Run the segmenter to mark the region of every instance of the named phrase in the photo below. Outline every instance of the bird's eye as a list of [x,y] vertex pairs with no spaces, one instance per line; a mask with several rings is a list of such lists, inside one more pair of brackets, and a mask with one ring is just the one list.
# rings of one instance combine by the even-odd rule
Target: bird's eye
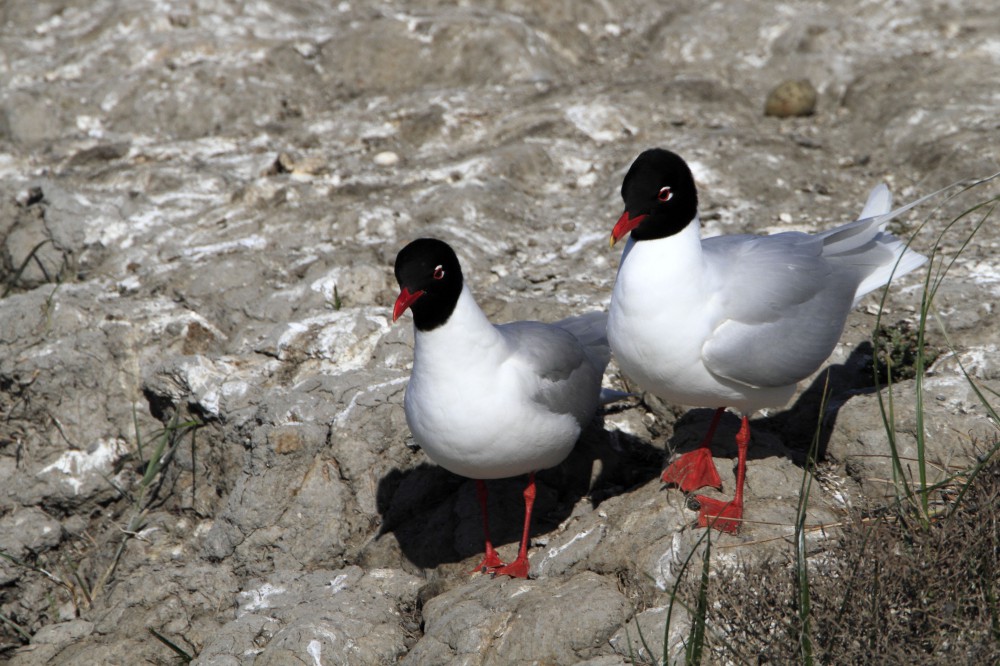
[[668,201],[672,198],[673,194],[671,188],[668,186],[663,186],[659,191],[657,197],[659,201],[664,202]]
[[434,268],[433,277],[435,280],[439,280],[443,279],[445,275],[445,271],[444,271],[442,266],[440,264]]

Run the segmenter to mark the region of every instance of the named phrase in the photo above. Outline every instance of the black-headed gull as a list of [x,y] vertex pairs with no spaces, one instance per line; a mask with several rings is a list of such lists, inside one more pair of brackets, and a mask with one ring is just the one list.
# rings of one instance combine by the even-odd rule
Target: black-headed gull
[[[404,399],[405,417],[415,440],[432,461],[454,473],[476,480],[485,536],[485,557],[475,571],[526,578],[529,570],[527,555],[530,522],[535,493],[534,472],[557,465],[568,456],[584,427],[593,418],[600,400],[602,375],[610,356],[606,338],[606,314],[595,312],[549,324],[525,320],[496,326],[490,323],[466,286],[457,256],[446,242],[426,238],[413,241],[397,254],[394,273],[401,289],[393,311],[393,322],[408,309],[412,310],[415,329],[413,368]],[[490,541],[485,479],[505,478],[529,473],[529,482],[524,492],[525,510],[523,533],[517,558],[505,566]]]
[[767,236],[741,235],[701,238],[696,187],[690,168],[680,156],[660,148],[644,151],[631,166],[620,189],[626,209],[612,230],[611,244],[630,234],[623,252],[609,310],[608,339],[620,368],[645,390],[676,404],[718,408],[701,445],[669,465],[661,478],[686,492],[704,486],[722,487],[709,448],[717,424],[726,406],[739,411],[743,419],[736,439],[738,454],[735,495],[731,502],[699,496],[699,524],[734,533],[742,521],[747,448],[750,437],[748,416],[761,408],[783,406],[792,398],[798,382],[816,371],[830,355],[842,333],[848,313],[865,294],[922,265],[927,258],[908,249],[903,242],[885,231],[887,221],[929,197],[893,211],[890,190],[883,184],[873,189],[858,221],[814,234],[788,232]]

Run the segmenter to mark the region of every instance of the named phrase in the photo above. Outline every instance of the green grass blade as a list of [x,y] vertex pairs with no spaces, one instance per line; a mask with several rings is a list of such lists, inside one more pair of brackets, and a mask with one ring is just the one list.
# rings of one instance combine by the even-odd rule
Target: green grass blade
[[[643,634],[641,625],[637,618],[638,614],[635,614],[636,620],[636,627],[640,643],[650,657],[650,659],[655,659],[653,655],[655,654],[648,644]],[[633,655],[633,650],[629,632],[628,632],[627,623],[625,627],[626,631],[626,638],[628,642],[630,660],[635,664],[635,658]]]
[[[936,294],[944,279],[994,210],[1000,195],[972,206],[950,220],[937,235],[931,248],[921,299],[917,347],[916,384],[917,492],[915,493],[908,482],[898,451],[895,428],[891,374],[890,367],[884,400],[877,364],[873,369],[876,394],[890,450],[897,504],[905,499],[910,505],[919,507],[920,521],[926,528],[929,524],[930,496],[927,480],[926,463],[926,436],[923,410],[925,363],[925,337],[927,320]],[[936,260],[941,256],[944,241],[954,227],[966,218],[979,211],[983,214],[952,256],[947,259]],[[995,179],[996,175],[973,183],[946,199],[949,201],[973,188]],[[907,247],[919,232],[931,222],[933,213],[939,210],[939,206],[927,216],[907,242]],[[876,329],[880,323],[888,291],[884,290],[876,319]]]
[[52,238],[47,238],[34,246],[29,252],[20,265],[11,275],[8,279],[0,298],[4,298],[8,296],[18,281],[30,262],[35,259],[42,271],[47,281],[51,281],[47,271],[42,263],[36,256],[38,251],[47,243],[53,242]]
[[78,569],[74,566],[72,571],[72,575],[79,589],[82,593],[88,606],[93,607],[93,591],[89,589],[87,583],[79,573]]
[[[708,607],[708,588],[710,576],[711,540],[708,536],[706,543],[695,611],[691,618],[691,630],[686,648],[685,663],[689,666],[697,666],[701,664],[704,649],[706,622]],[[706,529],[706,535],[710,534],[712,528]]]
[[813,665],[813,647],[811,633],[811,602],[808,572],[808,565],[805,541],[805,531],[797,527],[796,536],[796,581],[799,623],[799,650],[802,664],[809,666]]
[[826,409],[830,391],[829,383],[830,373],[827,369],[818,415],[817,423],[807,456],[801,483],[795,523],[796,564],[796,574],[795,583],[799,623],[798,639],[800,656],[803,664],[809,666],[813,665],[813,644],[811,628],[811,601],[809,580],[808,557],[805,538],[808,501],[811,492],[812,474],[817,459],[822,432],[823,419]]
[[2,613],[0,613],[0,621],[19,635],[23,639],[26,644],[30,643],[32,636],[25,629]]
[[[662,663],[667,664],[672,663],[669,640],[674,606],[677,603],[684,604],[678,598],[678,594],[681,583],[700,544],[710,538],[710,527],[700,537],[685,559],[681,566],[675,579],[667,609],[664,631],[662,649]],[[694,614],[693,610],[685,606],[692,618]]]
[[72,588],[66,581],[53,574],[47,570],[38,566],[25,562],[5,551],[0,550],[0,557],[7,560],[16,566],[32,571],[41,575],[49,580],[62,586],[67,589]]
[[[681,565],[671,591],[664,627],[663,638],[663,649],[661,657],[661,664],[670,664],[675,663],[669,652],[669,642],[671,622],[675,603],[686,611],[693,618],[696,614],[696,609],[692,608],[679,598],[680,586],[702,541],[709,539],[711,535],[710,530],[706,529],[699,538]],[[718,631],[712,629],[708,624],[706,611],[705,634],[712,633],[716,641],[727,650],[732,662],[738,663],[747,666],[755,662],[746,658]],[[708,565],[709,560],[706,558],[703,562],[703,567]]]
[[915,408],[916,426],[915,431],[917,454],[917,462],[919,497],[921,504],[921,515],[926,519],[930,513],[930,494],[928,490],[928,484],[926,458],[926,430],[924,420],[924,344],[923,340],[926,323],[922,313],[918,334],[918,342],[915,380]]
[[137,410],[134,402],[132,408],[133,425],[135,434],[137,450],[140,461],[145,459],[144,452],[143,442],[140,428],[139,426]]
[[[636,664],[636,657],[633,648],[629,630],[628,629],[628,624],[626,623],[624,628],[625,630],[626,639],[628,650],[628,654],[627,658],[630,664]],[[641,635],[641,629],[640,631],[640,637]]]
[[956,217],[939,235],[934,247],[934,253],[937,253],[946,233],[959,221],[976,212],[982,212],[980,218],[966,236],[956,252],[946,261],[939,262],[937,274],[931,285],[925,284],[920,311],[917,348],[916,380],[916,417],[917,457],[920,503],[922,516],[925,521],[929,519],[931,490],[928,486],[926,466],[926,432],[924,424],[924,367],[925,333],[934,297],[951,269],[995,210],[997,198],[995,198],[968,209]]
[[[872,366],[874,388],[884,429],[886,433],[892,467],[892,478],[895,491],[895,499],[897,506],[905,499],[908,503],[913,500],[912,488],[905,481],[905,474],[897,446],[895,426],[895,416],[893,396],[891,358],[887,354],[886,361],[886,371],[887,379],[884,393],[877,361],[879,344],[877,338],[873,342],[875,348],[874,353],[876,360]],[[880,330],[882,316],[888,291],[884,290],[877,312],[874,331]]]
[[[990,401],[984,394],[975,379],[970,375],[950,338],[942,320],[937,316],[937,322],[941,333],[949,350],[953,355],[965,380],[987,413],[988,419],[994,424],[1000,423],[1000,417]],[[965,477],[965,481],[961,486],[957,495],[948,512],[948,517],[952,516],[961,505],[962,501],[976,478],[984,468],[990,464],[993,459],[1000,451],[1000,439],[998,439],[988,452],[980,456],[978,463],[970,469],[962,473]],[[956,475],[952,475],[939,485],[943,486],[953,481]]]
[[[149,505],[156,496],[165,478],[161,473],[172,457],[186,434],[195,432],[202,424],[195,420],[179,422],[179,414],[175,413],[171,423],[155,434],[156,443],[148,460],[136,495],[132,499],[131,514],[111,561],[88,594],[89,599],[97,597],[114,575],[129,540],[142,529],[149,510]],[[136,428],[137,448],[142,448],[136,415],[133,411],[134,424]],[[155,483],[158,476],[160,480],[158,484]]]
[[147,627],[148,631],[159,641],[174,652],[177,656],[181,658],[185,664],[193,661],[194,657],[182,648],[151,627]]

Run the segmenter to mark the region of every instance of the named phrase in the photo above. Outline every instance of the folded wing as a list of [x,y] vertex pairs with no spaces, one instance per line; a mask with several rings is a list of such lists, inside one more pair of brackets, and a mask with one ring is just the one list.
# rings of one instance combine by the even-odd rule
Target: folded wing
[[721,283],[716,308],[720,315],[716,329],[703,347],[703,360],[710,370],[721,377],[755,387],[777,387],[796,383],[816,370],[830,354],[841,335],[848,312],[863,295],[888,283],[891,277],[904,274],[926,262],[926,257],[907,249],[904,243],[884,230],[888,221],[919,202],[891,211],[891,194],[883,184],[870,193],[861,219],[815,235],[794,232],[765,236],[725,236],[702,241],[707,271]]
[[573,414],[583,426],[592,417],[596,409],[604,370],[609,358],[604,331],[606,317],[602,312],[549,324],[538,322],[522,321],[496,326],[512,350],[512,361],[521,364],[538,384],[532,398],[555,413]]

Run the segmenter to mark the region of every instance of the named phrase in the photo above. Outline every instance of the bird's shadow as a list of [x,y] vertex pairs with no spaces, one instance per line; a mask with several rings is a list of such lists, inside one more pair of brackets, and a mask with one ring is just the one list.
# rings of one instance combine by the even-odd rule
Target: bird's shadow
[[[381,525],[377,538],[393,533],[403,556],[416,567],[427,569],[482,555],[484,546],[482,520],[473,480],[453,474],[427,461],[410,469],[393,469],[379,481],[376,498]],[[560,465],[536,474],[537,495],[530,535],[547,534],[570,516],[580,499],[588,496],[593,506],[658,477],[664,466],[664,450],[623,431],[604,429],[601,415],[586,428],[570,456]],[[875,392],[871,376],[872,344],[864,343],[855,348],[844,363],[827,367],[787,410],[752,421],[753,438],[747,457],[754,459],[783,455],[803,467],[818,427],[818,457],[824,455],[840,407],[852,395]],[[524,518],[523,493],[528,476],[487,481],[490,530],[495,547],[519,542]],[[691,409],[674,423],[674,433],[666,443],[667,455],[693,449],[700,443],[714,410]],[[734,436],[740,422],[733,414],[726,414],[712,443],[714,456],[736,456]],[[501,554],[512,557],[513,550]]]
[[[393,469],[379,481],[376,498],[381,524],[378,537],[393,534],[404,557],[419,568],[432,568],[482,555],[484,547],[482,520],[474,481],[454,474],[428,462],[407,470]],[[662,469],[663,451],[622,431],[605,431],[601,415],[588,425],[568,458],[559,466],[536,473],[536,497],[530,535],[546,534],[569,518],[580,499],[588,496],[592,506],[656,477]],[[528,480],[525,476],[487,481],[490,532],[495,547],[520,541],[524,515],[523,493]],[[500,554],[512,559],[514,550],[505,550]]]

